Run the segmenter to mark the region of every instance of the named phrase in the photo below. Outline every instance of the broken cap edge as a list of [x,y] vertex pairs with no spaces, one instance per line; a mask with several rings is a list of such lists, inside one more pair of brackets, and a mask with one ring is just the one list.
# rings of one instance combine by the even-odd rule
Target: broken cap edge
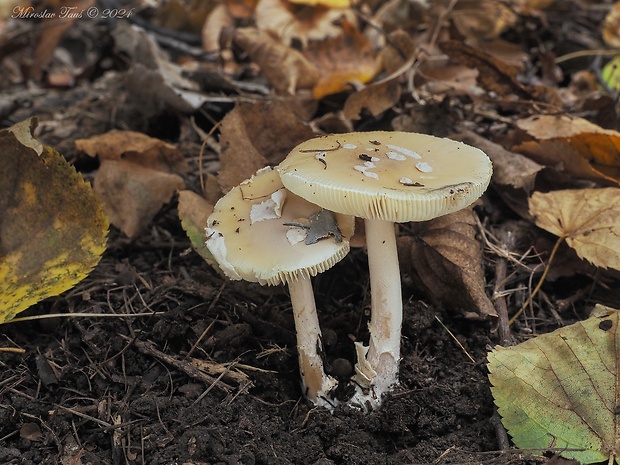
[[[302,243],[291,244],[285,235],[290,228],[281,223],[294,222],[300,218],[307,218],[321,208],[284,189],[277,172],[271,168],[261,170],[251,178],[232,189],[216,203],[213,213],[208,217],[208,225],[205,229],[207,237],[206,244],[225,275],[232,280],[244,280],[265,285],[275,285],[294,282],[312,277],[329,269],[345,257],[350,250],[349,239],[353,234],[354,218],[348,215],[334,214],[343,237],[342,242],[336,243],[332,236],[310,245]],[[252,206],[263,202],[281,188],[287,192],[282,203],[280,216],[251,223],[249,217]]]

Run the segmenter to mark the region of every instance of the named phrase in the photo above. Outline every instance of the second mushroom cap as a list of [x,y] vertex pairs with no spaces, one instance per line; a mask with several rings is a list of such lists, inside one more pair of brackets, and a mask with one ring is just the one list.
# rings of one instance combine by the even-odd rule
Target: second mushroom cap
[[297,146],[277,168],[284,184],[289,190],[323,207],[333,211],[369,219],[377,219],[396,222],[423,221],[459,210],[470,204],[482,194],[488,185],[492,171],[492,165],[488,157],[481,150],[456,141],[415,133],[375,131],[332,135],[314,138]]

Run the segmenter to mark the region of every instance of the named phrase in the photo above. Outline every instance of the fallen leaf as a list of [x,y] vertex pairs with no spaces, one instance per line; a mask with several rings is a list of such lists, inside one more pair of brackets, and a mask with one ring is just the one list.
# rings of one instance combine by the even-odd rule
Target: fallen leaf
[[[411,68],[415,59],[415,50],[412,43],[404,37],[398,31],[393,34],[394,43],[398,50],[393,46],[385,48],[379,60],[387,59],[387,69],[395,68],[387,77],[375,82],[352,94],[347,98],[343,110],[344,117],[351,120],[360,119],[362,111],[366,109],[375,117],[379,116],[385,111],[393,107],[401,97],[400,77]],[[402,57],[399,52],[409,54]]]
[[227,192],[233,187],[255,174],[257,170],[269,164],[276,165],[282,161],[293,147],[315,135],[309,125],[301,120],[296,114],[294,103],[289,101],[272,101],[270,102],[240,103],[225,116],[220,127],[220,142],[222,149],[220,159],[222,168],[218,174],[218,182],[223,192]]
[[27,120],[0,132],[0,241],[0,323],[11,320],[15,315],[45,298],[57,295],[69,289],[86,277],[98,262],[105,248],[108,225],[102,206],[90,187],[83,179],[59,154],[50,148],[42,146],[32,135],[36,122],[32,120]]
[[188,168],[186,161],[175,147],[162,141],[131,131],[112,130],[107,133],[87,139],[79,139],[75,141],[76,149],[94,157],[99,156],[100,166],[94,178],[94,188],[103,201],[112,224],[119,228],[130,238],[136,237],[149,223],[165,203],[169,202],[176,190],[184,186],[183,180],[178,173],[185,173]]
[[385,111],[393,107],[399,99],[401,95],[400,85],[398,81],[398,76],[393,78],[379,81],[381,82],[374,83],[350,95],[347,99],[344,106],[343,111],[345,118],[352,120],[357,120],[361,118],[363,109],[368,110],[374,117],[378,117]]
[[616,1],[605,17],[602,26],[602,38],[607,45],[612,48],[620,48],[620,2]]
[[234,33],[233,40],[236,45],[245,51],[258,66],[279,95],[294,95],[298,89],[312,89],[319,80],[319,72],[300,52],[284,45],[267,33],[254,28],[239,28]]
[[189,168],[186,160],[175,146],[160,140],[135,131],[112,130],[103,134],[86,139],[77,139],[75,143],[76,149],[92,157],[96,156],[103,160],[124,160],[157,170],[182,174],[186,173]]
[[385,47],[379,52],[379,59],[385,71],[389,74],[395,73],[416,54],[417,48],[409,33],[402,29],[398,29],[389,35],[389,40]]
[[535,192],[529,201],[530,214],[534,216],[537,225],[561,238],[565,238],[568,245],[575,250],[580,257],[601,268],[612,268],[620,270],[620,188],[610,188],[596,189],[561,190],[548,193]]
[[584,464],[603,462],[620,464],[618,409],[620,390],[617,367],[620,356],[619,332],[620,312],[597,304],[591,318],[534,338],[510,348],[497,347],[488,354],[488,367],[492,393],[503,423],[517,447],[525,449],[552,450],[564,457],[575,459]]
[[[617,92],[620,91],[620,55],[617,55],[604,66],[601,73],[601,77],[610,90]],[[619,40],[620,43],[620,37]]]
[[202,39],[202,48],[207,52],[218,52],[221,48],[220,36],[225,28],[233,28],[235,24],[235,19],[228,10],[225,4],[221,3],[216,5],[207,17],[203,26],[201,35]]
[[191,0],[187,1],[175,0],[169,0],[169,1],[154,5],[156,10],[152,13],[152,20],[155,25],[171,30],[180,31],[196,34],[200,31],[207,15],[213,8],[216,3],[214,0]]
[[341,29],[338,25],[340,20],[345,20],[353,23],[357,20],[355,14],[350,8],[328,8],[320,5],[314,6],[293,3],[286,0],[260,0],[257,5],[255,13],[256,27],[260,30],[269,33],[287,47],[296,41],[304,47],[311,41],[319,41],[337,36],[341,33]]
[[303,5],[316,6],[322,6],[328,8],[335,8],[339,9],[346,8],[350,7],[350,0],[289,0],[291,3]]
[[524,132],[510,150],[525,154],[541,164],[559,167],[572,176],[579,178],[610,182],[616,184],[620,183],[620,133],[614,130],[604,129],[584,119],[560,115],[540,115],[518,120],[515,125]]
[[489,155],[489,157],[493,163],[493,168],[492,183],[501,185],[510,186],[516,189],[522,189],[527,193],[531,192],[534,187],[536,176],[544,167],[532,160],[518,153],[512,152],[489,140],[470,131],[467,131],[462,133],[450,136],[451,139],[461,141],[474,146],[482,150]]
[[318,41],[311,41],[302,53],[315,68],[320,71],[318,81],[314,86],[312,90],[314,98],[318,100],[327,95],[334,94],[351,88],[351,83],[367,83],[378,73],[380,66],[370,43],[361,33],[354,24],[343,19],[339,21],[342,29],[338,36]]
[[128,57],[127,61],[132,64],[124,77],[124,86],[131,101],[140,108],[140,112],[145,115],[160,115],[162,108],[166,107],[182,113],[189,114],[199,109],[208,98],[200,90],[198,84],[184,77],[182,70],[179,66],[171,62],[161,50],[153,37],[143,29],[134,27],[127,22],[120,22],[111,33],[114,40],[115,52]]
[[43,73],[51,61],[58,45],[67,31],[73,26],[77,18],[66,17],[62,20],[57,19],[65,9],[74,9],[73,11],[82,11],[86,10],[94,4],[94,0],[65,0],[61,4],[51,5],[50,11],[45,8],[41,8],[40,12],[44,11],[52,15],[48,18],[43,19],[42,23],[42,27],[38,28],[38,37],[33,56],[30,60],[30,67],[27,77],[32,80],[39,81],[43,77]]
[[528,99],[532,98],[530,91],[522,84],[518,81],[517,76],[519,68],[503,61],[485,52],[470,46],[461,41],[449,40],[438,44],[441,50],[445,53],[452,59],[470,68],[478,69],[478,82],[485,90],[494,92],[501,96],[512,94]]
[[426,292],[431,298],[445,306],[463,309],[467,317],[484,319],[497,316],[495,309],[485,291],[484,274],[482,268],[482,248],[476,237],[476,223],[473,216],[473,209],[469,207],[454,213],[425,222],[408,223],[407,227],[412,233],[398,238],[399,259],[404,272],[410,275],[416,284]]
[[219,269],[216,261],[213,257],[206,245],[205,229],[209,215],[213,212],[213,205],[200,195],[188,190],[183,190],[179,192],[178,209],[178,213],[182,226],[191,242],[193,248],[214,268]]
[[451,11],[450,18],[461,35],[469,39],[482,40],[496,39],[510,26],[515,24],[517,17],[508,6],[493,0],[460,0]]

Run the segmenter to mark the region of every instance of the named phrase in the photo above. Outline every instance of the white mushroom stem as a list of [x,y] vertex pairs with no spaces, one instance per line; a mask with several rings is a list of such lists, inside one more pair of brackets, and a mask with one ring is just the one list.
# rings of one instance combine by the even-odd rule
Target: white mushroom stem
[[330,390],[337,385],[337,381],[332,377],[325,374],[323,359],[321,355],[322,347],[321,334],[312,285],[310,278],[302,278],[288,281],[297,336],[297,345],[301,378],[305,396],[314,404],[330,408],[334,406],[327,399],[327,395]]
[[368,370],[369,385],[380,404],[381,395],[398,382],[398,376],[400,356],[400,342],[402,319],[402,297],[400,271],[398,261],[394,223],[389,221],[366,219],[365,226],[371,293],[371,319],[369,323],[370,340],[366,360],[372,370]]

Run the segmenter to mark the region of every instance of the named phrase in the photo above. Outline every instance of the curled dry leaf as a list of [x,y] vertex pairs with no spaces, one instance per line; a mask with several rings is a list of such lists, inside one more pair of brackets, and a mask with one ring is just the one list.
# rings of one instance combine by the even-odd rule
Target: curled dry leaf
[[376,118],[397,103],[401,95],[399,79],[413,64],[416,51],[415,46],[408,35],[403,31],[395,31],[391,36],[392,44],[383,49],[379,57],[379,61],[390,74],[386,77],[352,94],[348,97],[343,110],[344,117],[350,120],[360,119],[362,110],[367,109]]
[[527,88],[517,80],[517,75],[520,69],[483,51],[470,46],[461,41],[449,40],[438,44],[441,50],[452,59],[468,67],[479,70],[478,77],[479,85],[488,91],[494,92],[501,96],[512,94],[525,98],[532,98],[531,94]]
[[314,133],[308,124],[304,122],[297,116],[294,101],[275,101],[268,102],[240,103],[222,119],[220,140],[222,151],[220,158],[222,168],[218,175],[218,181],[222,191],[227,192],[233,187],[255,174],[257,170],[269,164],[275,165],[282,161],[292,148],[304,141],[313,137]]
[[268,33],[254,28],[239,28],[234,32],[233,41],[236,45],[245,51],[260,68],[266,78],[279,95],[294,95],[298,89],[310,89],[318,82],[319,72],[300,52],[283,44]]
[[482,266],[482,248],[476,237],[475,223],[472,207],[460,211],[426,222],[407,224],[412,230],[412,235],[398,238],[399,259],[404,272],[410,275],[416,284],[434,299],[449,307],[463,309],[467,317],[476,318],[497,317],[495,309],[485,292],[484,276]]
[[616,1],[616,2],[606,15],[602,27],[602,35],[603,39],[608,46],[614,48],[620,48],[620,2]]
[[133,27],[128,23],[120,22],[112,32],[117,53],[126,54],[131,65],[124,80],[125,88],[131,101],[140,108],[141,113],[147,115],[160,115],[162,107],[168,107],[182,113],[191,113],[198,109],[208,97],[201,93],[197,83],[183,76],[181,68],[169,60],[161,50],[154,38],[143,29]]
[[513,25],[517,19],[516,14],[507,6],[499,2],[492,0],[459,0],[451,12],[450,18],[461,35],[469,39],[478,40],[486,40],[498,38],[508,27]]
[[313,86],[313,96],[317,100],[327,95],[337,93],[350,88],[352,83],[365,83],[371,80],[379,70],[380,66],[370,43],[352,22],[342,19],[338,22],[341,26],[341,32],[337,37],[329,38],[319,41],[311,41],[303,52],[309,62],[313,63],[316,69],[320,70],[318,82]]
[[471,131],[464,131],[462,133],[450,136],[451,139],[458,140],[479,148],[489,155],[493,163],[493,172],[492,179],[493,183],[497,185],[510,186],[516,189],[521,189],[528,193],[533,189],[536,176],[544,167],[532,160],[520,154],[507,150],[501,146]]
[[185,185],[178,173],[184,173],[188,169],[186,161],[175,147],[162,141],[137,132],[113,130],[107,133],[87,139],[75,140],[76,149],[94,157],[98,156],[100,160],[100,167],[95,176],[94,187],[104,203],[112,224],[119,228],[130,238],[136,237],[148,224],[165,203],[169,202],[175,191]]
[[567,458],[572,458],[583,464],[604,462],[611,465],[620,463],[618,403],[620,392],[617,367],[620,356],[619,331],[620,311],[597,304],[589,319],[528,340],[516,346],[505,348],[497,346],[488,356],[488,367],[492,393],[503,423],[517,447],[542,451],[550,449]]
[[574,118],[562,115],[541,115],[518,120],[516,125],[523,133],[512,135],[518,139],[511,150],[525,154],[542,164],[560,167],[570,175],[578,178],[609,182],[616,184],[620,183],[620,133],[614,130],[605,129],[582,118]]
[[48,147],[43,146],[31,136],[36,124],[33,120],[27,120],[0,132],[0,220],[0,323],[11,320],[18,313],[45,298],[57,295],[71,288],[85,277],[99,261],[105,249],[108,221],[103,211],[103,207],[89,185],[61,155]]
[[620,269],[620,189],[616,188],[563,190],[546,193],[535,192],[529,201],[530,214],[534,216],[537,225],[561,238],[565,238],[568,245],[575,250],[580,257],[599,267]]
[[[304,46],[310,41],[319,41],[337,36],[342,32],[338,24],[343,19],[353,23],[356,19],[354,12],[348,8],[329,8],[320,5],[314,6],[298,4],[285,0],[259,0],[255,14],[256,27],[260,30],[270,33],[284,45],[289,46],[294,39]],[[344,2],[346,0],[335,0]]]

